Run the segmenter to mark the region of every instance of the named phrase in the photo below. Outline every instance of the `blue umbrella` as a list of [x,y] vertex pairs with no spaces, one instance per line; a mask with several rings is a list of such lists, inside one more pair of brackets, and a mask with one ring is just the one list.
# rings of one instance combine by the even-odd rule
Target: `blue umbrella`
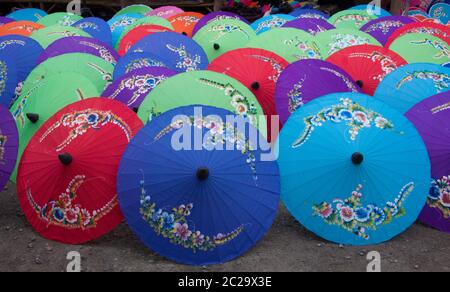
[[113,74],[113,80],[116,80],[129,73],[135,70],[144,68],[157,67],[166,67],[165,63],[159,60],[159,56],[152,53],[146,52],[135,53],[133,52],[129,52],[121,58],[115,67]]
[[297,9],[290,13],[290,15],[295,17],[298,18],[312,18],[328,20],[329,19],[329,15],[321,11],[313,9]]
[[392,14],[386,10],[378,6],[373,5],[362,4],[353,7],[349,9],[352,10],[364,10],[379,17],[387,17],[392,16]]
[[16,93],[16,88],[19,82],[17,67],[15,61],[13,57],[2,54],[0,54],[0,103],[9,107],[10,104]]
[[416,221],[425,203],[430,184],[431,170],[426,147],[414,126],[402,115],[395,110],[369,96],[357,93],[339,93],[322,97],[311,102],[294,113],[284,127],[279,140],[280,154],[279,161],[282,186],[282,199],[289,210],[301,224],[319,236],[333,242],[352,245],[369,245],[376,244],[389,240],[404,231]]
[[17,10],[6,16],[13,19],[17,21],[28,21],[35,22],[39,21],[42,17],[48,16],[46,12],[40,9],[32,8],[25,8],[27,9],[23,9]]
[[209,64],[208,58],[202,47],[189,37],[173,32],[160,32],[145,37],[130,48],[129,52],[148,52],[157,56],[168,68],[181,73],[185,72],[201,70],[206,70]]
[[432,18],[438,19],[442,24],[446,25],[450,20],[450,4],[446,3],[437,3],[430,7],[429,14]]
[[94,38],[103,42],[110,45],[112,44],[112,35],[111,30],[108,24],[102,19],[94,17],[88,17],[90,18],[85,18],[79,21],[72,25],[72,26],[82,30],[89,34]]
[[254,22],[251,26],[255,31],[258,34],[260,34],[270,30],[274,28],[278,28],[282,27],[287,23],[296,19],[296,17],[290,15],[280,14],[276,14],[274,15],[269,15],[258,20]]
[[[204,265],[217,264],[232,260],[252,248],[264,235],[270,227],[276,215],[279,203],[279,185],[278,167],[276,161],[261,161],[262,151],[260,147],[249,147],[248,136],[249,132],[258,133],[246,122],[242,130],[237,130],[233,124],[225,124],[226,118],[235,116],[226,110],[211,107],[191,106],[176,109],[156,118],[142,129],[130,143],[120,163],[117,182],[120,205],[130,227],[149,248],[168,258],[181,263],[195,265]],[[184,150],[178,151],[177,145],[171,141],[184,131]],[[221,143],[226,143],[226,150],[219,150]]]
[[135,23],[139,19],[144,17],[143,15],[139,14],[125,14],[114,17],[107,22],[110,27],[110,30],[112,34],[112,44],[115,48],[117,42],[118,42],[124,30],[129,26]]
[[378,99],[384,102],[398,110],[405,113],[411,109],[414,105],[423,100],[434,95],[450,90],[450,68],[444,67],[436,64],[422,63],[414,63],[399,68],[395,71],[385,77],[383,81],[379,85],[374,96]]

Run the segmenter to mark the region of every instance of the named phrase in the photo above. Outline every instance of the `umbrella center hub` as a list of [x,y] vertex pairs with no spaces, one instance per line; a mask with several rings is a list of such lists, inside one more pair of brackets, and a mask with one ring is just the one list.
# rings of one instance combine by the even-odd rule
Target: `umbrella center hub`
[[215,50],[219,50],[220,49],[220,45],[217,43],[216,42],[213,46],[213,47]]
[[254,90],[258,90],[260,87],[260,83],[258,82],[254,82],[251,84],[251,88]]
[[209,177],[210,173],[208,168],[204,167],[199,167],[201,168],[198,168],[196,175],[198,179],[198,180],[203,181],[207,180]]
[[361,88],[364,86],[364,82],[362,80],[358,80],[357,82],[356,80],[357,85]]
[[352,155],[351,159],[354,165],[360,165],[362,164],[364,160],[364,155],[359,152],[357,152]]
[[73,158],[71,154],[67,153],[63,153],[58,155],[58,158],[63,165],[67,166],[71,164],[73,160]]

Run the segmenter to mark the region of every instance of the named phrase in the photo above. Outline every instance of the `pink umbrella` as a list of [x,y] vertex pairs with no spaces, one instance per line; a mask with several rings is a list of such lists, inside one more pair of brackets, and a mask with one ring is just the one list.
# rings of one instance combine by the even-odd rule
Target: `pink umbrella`
[[164,6],[154,10],[147,14],[145,15],[148,16],[156,16],[161,17],[167,19],[173,16],[184,12],[184,10],[174,6]]

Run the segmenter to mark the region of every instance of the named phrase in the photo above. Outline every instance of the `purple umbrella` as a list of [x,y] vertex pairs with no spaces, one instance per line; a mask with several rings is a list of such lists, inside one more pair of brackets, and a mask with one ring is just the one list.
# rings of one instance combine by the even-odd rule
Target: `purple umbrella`
[[415,20],[409,17],[405,16],[391,16],[385,17],[375,19],[369,22],[363,26],[360,30],[369,34],[379,41],[381,44],[385,45],[392,34],[398,29],[402,27],[407,24],[415,22]]
[[241,16],[230,12],[218,11],[220,12],[216,12],[210,13],[202,18],[200,20],[195,26],[193,31],[193,35],[195,35],[201,28],[210,23],[218,20],[229,19],[235,19],[240,20],[248,24],[250,24],[250,22]]
[[5,106],[0,105],[0,190],[3,190],[9,179],[12,172],[15,167],[17,158],[19,141],[18,137],[18,133],[15,121],[11,114]]
[[112,64],[116,65],[119,58],[120,58],[118,54],[111,46],[100,41],[92,38],[82,37],[67,37],[59,40],[50,45],[41,55],[38,61],[39,64],[50,58],[65,54],[74,53],[84,53],[93,55],[99,57]]
[[1,17],[0,15],[0,26],[4,24],[9,23],[14,21],[16,20],[9,18],[5,17]]
[[146,67],[148,68],[138,69],[131,72],[114,81],[105,91],[101,96],[117,100],[125,104],[130,108],[134,110],[137,110],[147,95],[158,85],[165,80],[177,74],[175,71],[162,67]]
[[293,63],[285,69],[279,78],[276,89],[276,103],[281,122],[284,124],[292,113],[297,109],[310,101],[327,94],[343,92],[362,92],[360,88],[347,73],[338,67],[328,62],[320,60],[314,60],[303,60]]
[[326,21],[322,19],[308,18],[299,18],[297,19],[289,22],[284,25],[283,27],[288,27],[303,30],[311,34],[315,35],[318,33],[328,30],[335,29],[333,25]]
[[426,206],[420,216],[420,220],[426,224],[445,232],[450,233],[450,126],[450,92],[444,92],[424,100],[414,106],[406,115],[410,121],[414,124],[421,135],[427,147],[431,161],[432,167],[432,183]]

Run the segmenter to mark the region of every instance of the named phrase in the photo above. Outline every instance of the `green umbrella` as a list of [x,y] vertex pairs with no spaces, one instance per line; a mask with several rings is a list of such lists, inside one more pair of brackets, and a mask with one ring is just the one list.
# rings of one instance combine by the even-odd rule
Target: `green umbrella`
[[[16,101],[10,110],[14,117],[18,128],[19,138],[19,159],[28,143],[34,134],[40,127],[41,125],[62,108],[69,104],[85,98],[100,96],[100,92],[88,78],[76,73],[68,72],[54,75],[45,79],[34,87],[22,92],[20,96]],[[15,180],[17,168],[12,175],[12,179]]]
[[206,53],[210,62],[221,55],[229,51],[245,47],[248,42],[253,38],[256,37],[256,33],[249,25],[242,21],[235,19],[222,19],[224,20],[213,21],[206,25],[197,32],[194,37],[194,40],[202,46]]
[[[42,63],[32,71],[25,82],[22,90],[24,92],[34,87],[39,83],[51,76],[69,72],[77,73],[82,75],[89,79],[99,92],[102,92],[112,79],[112,74],[114,67],[112,64],[98,57],[92,55],[80,53],[71,53],[51,58]],[[65,84],[58,84],[64,88]]]
[[37,23],[47,27],[55,25],[67,26],[71,26],[78,21],[83,19],[83,17],[71,13],[57,12],[59,13],[55,13],[47,15],[40,19]]
[[267,138],[267,124],[265,120],[263,111],[255,96],[243,85],[235,79],[225,75],[209,71],[193,71],[174,76],[166,80],[155,88],[145,99],[139,108],[138,113],[139,117],[144,123],[161,114],[174,108],[191,105],[199,105],[212,106],[229,110],[237,114],[248,116],[253,125],[257,125],[262,134]]
[[30,37],[35,40],[45,49],[54,42],[62,38],[76,36],[91,37],[89,34],[77,28],[73,27],[65,26],[55,25],[53,26],[47,27],[36,31],[32,33]]
[[145,15],[154,10],[148,6],[140,4],[135,4],[137,5],[131,5],[127,7],[124,8],[115,14],[114,17],[119,16],[125,14],[138,14]]
[[320,50],[321,54],[324,59],[328,58],[331,55],[345,48],[353,46],[368,44],[382,46],[376,39],[369,35],[363,32],[355,30],[349,29],[335,29],[319,33],[315,37],[315,41]]
[[341,28],[356,29],[358,30],[367,23],[373,20],[378,18],[377,16],[370,14],[365,10],[345,10],[335,14],[331,17],[330,17],[328,21],[337,28]]
[[450,62],[450,46],[445,41],[435,36],[423,33],[409,33],[397,38],[388,48],[400,55],[409,63],[432,63],[442,65]]
[[258,35],[247,44],[247,47],[264,49],[275,53],[282,57],[286,60],[291,63],[304,59],[321,59],[320,51],[314,41],[314,37],[310,34],[304,31],[293,28],[276,28]]

